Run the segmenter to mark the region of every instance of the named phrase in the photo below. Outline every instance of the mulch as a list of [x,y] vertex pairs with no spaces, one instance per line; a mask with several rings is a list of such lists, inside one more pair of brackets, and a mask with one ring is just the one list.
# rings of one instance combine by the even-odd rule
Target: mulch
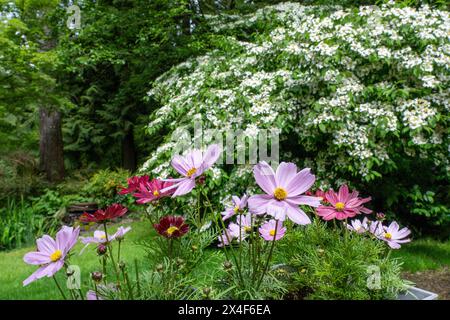
[[408,272],[404,272],[403,275],[404,278],[415,283],[417,287],[433,292],[438,294],[438,300],[450,300],[450,269],[448,266],[435,270],[431,270],[421,271],[413,273]]

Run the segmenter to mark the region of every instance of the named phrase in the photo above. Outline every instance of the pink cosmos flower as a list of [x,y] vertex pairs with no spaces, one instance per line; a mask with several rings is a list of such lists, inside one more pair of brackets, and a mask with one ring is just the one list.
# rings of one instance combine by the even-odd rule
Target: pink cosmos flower
[[284,221],[286,216],[295,223],[304,225],[311,222],[308,216],[299,207],[299,205],[308,205],[314,207],[319,207],[321,198],[303,195],[315,182],[315,176],[310,173],[310,169],[306,168],[298,172],[296,164],[282,162],[278,167],[275,173],[269,164],[263,161],[256,165],[253,170],[255,179],[257,183],[266,194],[251,196],[248,201],[250,212],[258,215],[266,213],[273,216],[276,220]]
[[175,155],[171,163],[175,170],[183,176],[182,178],[174,179],[162,179],[165,181],[174,183],[172,186],[162,189],[161,192],[166,192],[172,189],[176,189],[172,196],[173,197],[180,196],[189,193],[195,186],[195,179],[201,175],[217,161],[221,153],[220,145],[214,144],[208,147],[204,153],[200,150],[195,149],[191,151],[185,156]]
[[262,225],[259,229],[260,234],[264,240],[268,241],[279,240],[285,235],[286,231],[286,227],[283,227],[283,223],[280,221],[278,222],[278,226],[276,220],[272,219],[271,220]]
[[228,229],[233,238],[235,238],[239,241],[245,239],[251,231],[252,229],[252,218],[251,214],[246,214],[248,215],[239,215],[237,218],[237,222],[235,223],[230,223]]
[[342,185],[337,193],[332,190],[326,191],[325,198],[332,206],[324,206],[322,205],[317,208],[317,214],[327,221],[333,219],[342,220],[356,216],[358,214],[363,213],[368,214],[373,211],[364,207],[363,204],[369,202],[371,199],[371,197],[363,198],[358,197],[359,193],[356,190],[351,193],[350,194],[347,185]]
[[367,231],[369,231],[369,224],[371,224],[371,222],[366,218],[368,217],[364,217],[364,218],[362,221],[358,219],[355,219],[351,221],[351,224],[346,224],[346,226],[348,229],[357,233],[363,233]]
[[24,261],[28,264],[41,266],[41,267],[23,282],[24,287],[25,286],[32,282],[45,276],[51,277],[63,267],[67,255],[71,249],[76,243],[80,230],[79,226],[75,229],[71,227],[63,226],[61,230],[56,235],[56,241],[48,235],[45,235],[36,241],[38,251],[25,254]]
[[86,295],[86,300],[105,300],[99,295],[97,295],[95,291],[91,290],[89,290]]
[[407,243],[411,241],[411,239],[405,239],[412,232],[408,228],[404,227],[401,230],[397,222],[393,221],[389,226],[383,226],[381,230],[383,231],[376,234],[378,238],[384,241],[393,249],[397,249],[401,248],[400,243]]
[[154,201],[166,196],[173,194],[175,190],[171,189],[164,192],[160,190],[165,189],[173,185],[173,182],[164,181],[157,179],[153,179],[150,181],[142,182],[137,186],[136,191],[133,196],[139,200],[135,201],[139,204],[143,204]]
[[219,243],[218,246],[219,247],[223,247],[229,245],[234,238],[230,231],[231,230],[226,229],[218,238]]
[[107,237],[105,232],[101,230],[98,230],[94,231],[94,233],[92,237],[80,237],[80,241],[84,244],[86,244],[86,246],[80,251],[80,255],[82,254],[89,244],[93,243],[96,244],[106,244],[108,238],[109,242],[110,242],[116,239],[118,240],[122,240],[125,234],[131,230],[131,227],[126,227],[120,226],[114,234]]
[[222,218],[224,221],[228,219],[239,212],[241,212],[246,208],[247,204],[248,197],[249,196],[245,195],[241,198],[240,198],[236,196],[232,196],[232,198],[233,206],[229,207],[226,208],[224,212],[221,213],[223,217]]
[[126,188],[122,187],[122,188],[123,189],[118,192],[120,195],[131,194],[138,190],[141,184],[145,184],[149,182],[149,176],[145,175],[143,176],[134,176],[128,179],[127,180],[128,187]]

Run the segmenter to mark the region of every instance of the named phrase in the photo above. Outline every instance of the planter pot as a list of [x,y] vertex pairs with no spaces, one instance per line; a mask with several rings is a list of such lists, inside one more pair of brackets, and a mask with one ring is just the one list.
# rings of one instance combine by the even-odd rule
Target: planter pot
[[432,292],[428,291],[415,287],[409,287],[405,293],[400,294],[397,296],[397,300],[436,300],[438,296],[437,294]]

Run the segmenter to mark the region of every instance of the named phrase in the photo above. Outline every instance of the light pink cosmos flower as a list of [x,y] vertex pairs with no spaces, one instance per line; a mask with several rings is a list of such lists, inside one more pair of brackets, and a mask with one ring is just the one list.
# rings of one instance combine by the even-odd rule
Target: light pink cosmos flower
[[67,255],[73,246],[76,244],[80,230],[79,226],[75,229],[71,227],[63,226],[61,230],[56,235],[56,241],[48,235],[45,235],[36,241],[38,251],[25,254],[24,261],[28,264],[41,266],[41,267],[23,282],[24,287],[25,286],[34,281],[46,276],[51,277],[63,267]]
[[366,218],[368,217],[364,217],[364,218],[362,221],[358,219],[355,219],[351,221],[351,224],[346,224],[346,226],[348,229],[357,233],[363,233],[367,231],[369,231],[369,225],[373,223]]
[[223,247],[229,245],[234,238],[230,231],[231,230],[226,229],[218,238],[219,243],[218,246],[219,247]]
[[330,206],[324,206],[322,205],[317,208],[317,214],[322,217],[326,221],[334,219],[341,220],[354,217],[358,214],[363,213],[368,214],[373,211],[364,207],[363,204],[369,202],[371,199],[371,197],[363,198],[358,197],[359,194],[357,190],[351,192],[350,194],[347,185],[342,185],[337,193],[332,190],[327,191],[325,195],[326,201],[332,205]]
[[377,237],[382,240],[386,242],[392,249],[397,249],[401,248],[400,243],[407,243],[411,241],[411,239],[406,239],[411,232],[408,228],[404,227],[401,230],[397,222],[393,221],[389,226],[383,226],[380,232],[377,233]]
[[311,222],[308,216],[299,207],[299,205],[308,205],[314,207],[319,207],[321,198],[303,195],[315,182],[315,176],[310,173],[310,169],[306,168],[298,172],[296,164],[282,162],[278,167],[275,173],[271,166],[264,161],[254,166],[254,176],[257,183],[266,194],[251,196],[248,201],[248,205],[251,212],[258,215],[266,213],[273,216],[277,220],[284,221],[286,216],[295,223],[305,225]]
[[246,214],[248,215],[239,215],[237,218],[236,223],[230,223],[228,228],[229,232],[233,238],[236,238],[238,242],[239,241],[244,240],[252,230],[252,218],[251,214]]
[[223,217],[222,218],[224,221],[236,214],[243,211],[247,206],[248,195],[245,195],[241,198],[240,198],[236,196],[232,196],[232,198],[233,206],[229,207],[226,208],[224,212],[221,213]]
[[280,240],[285,235],[286,231],[286,227],[283,227],[283,223],[280,221],[278,222],[278,226],[276,220],[272,219],[271,220],[262,225],[259,229],[259,232],[263,239],[267,241]]
[[94,233],[92,237],[80,237],[80,241],[84,244],[86,244],[86,246],[80,251],[80,255],[82,254],[89,244],[93,243],[96,244],[105,244],[109,239],[109,243],[110,242],[116,239],[118,240],[122,240],[125,234],[131,230],[131,227],[126,227],[120,226],[114,234],[107,237],[105,232],[101,230],[98,230],[94,231]]
[[175,183],[171,186],[163,189],[160,191],[164,193],[175,188],[176,189],[172,196],[173,197],[184,195],[190,192],[194,188],[196,183],[195,179],[201,175],[215,163],[220,156],[221,152],[220,146],[216,144],[211,144],[204,153],[200,150],[195,149],[191,151],[185,156],[175,155],[171,163],[175,170],[183,176],[183,178],[173,179],[162,179],[165,181]]

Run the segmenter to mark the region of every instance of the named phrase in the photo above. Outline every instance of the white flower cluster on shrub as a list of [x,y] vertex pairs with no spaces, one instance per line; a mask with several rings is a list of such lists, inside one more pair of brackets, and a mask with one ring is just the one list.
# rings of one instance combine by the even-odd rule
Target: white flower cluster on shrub
[[[256,135],[261,128],[281,128],[280,140],[282,145],[287,141],[295,142],[306,156],[296,160],[312,167],[323,182],[346,175],[369,181],[380,177],[379,168],[386,166],[395,167],[391,156],[432,158],[436,166],[448,167],[449,137],[448,128],[450,61],[450,12],[435,10],[425,6],[418,9],[406,7],[400,8],[393,4],[344,9],[337,6],[304,6],[294,3],[283,3],[263,8],[248,16],[231,16],[211,17],[210,24],[217,34],[222,36],[218,48],[205,55],[188,61],[175,67],[156,80],[149,94],[163,105],[153,116],[147,130],[151,136],[163,129],[170,132],[184,126],[192,128],[194,119],[201,119],[204,128],[216,128],[221,131],[240,128],[250,135]],[[168,175],[171,142],[168,135],[165,141],[145,164],[142,170],[164,175]],[[244,180],[252,166],[236,168],[234,174],[239,179],[232,179],[227,189],[233,189],[234,180]],[[287,149],[279,151],[281,160],[286,160]]]

